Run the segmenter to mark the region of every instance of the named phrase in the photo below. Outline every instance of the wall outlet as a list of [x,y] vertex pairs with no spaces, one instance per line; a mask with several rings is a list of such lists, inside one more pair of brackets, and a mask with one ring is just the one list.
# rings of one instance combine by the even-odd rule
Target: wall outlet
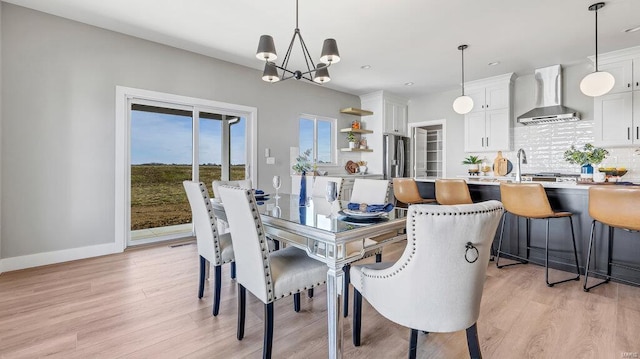
[[275,157],[267,157],[266,160],[266,164],[271,164],[271,165],[275,164]]

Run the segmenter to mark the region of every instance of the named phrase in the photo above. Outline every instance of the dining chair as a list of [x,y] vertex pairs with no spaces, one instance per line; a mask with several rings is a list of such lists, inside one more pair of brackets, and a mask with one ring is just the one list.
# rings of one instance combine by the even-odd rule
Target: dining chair
[[[252,184],[251,179],[245,179],[241,180],[228,180],[230,181],[216,180],[212,181],[212,187],[215,200],[220,201],[219,187],[223,185],[238,187],[246,189],[252,189]],[[218,222],[218,228],[220,232],[224,233],[229,231],[229,227],[227,221],[219,219]]]
[[217,221],[209,196],[208,191],[204,183],[191,181],[184,181],[183,185],[185,189],[191,209],[196,238],[197,247],[200,260],[200,272],[198,298],[202,298],[204,293],[204,285],[206,277],[207,263],[214,266],[214,286],[213,315],[217,316],[219,311],[221,286],[221,266],[226,263],[231,263],[231,277],[235,278],[235,271],[234,252],[231,239],[231,235],[228,233],[221,234],[218,230]]
[[473,202],[471,198],[468,186],[465,180],[461,179],[436,179],[435,184],[435,192],[436,202],[441,205],[473,204]]
[[488,201],[474,204],[448,206],[414,205],[409,207],[406,225],[407,245],[400,258],[394,263],[379,263],[351,266],[351,281],[354,287],[353,344],[359,347],[361,342],[362,297],[366,299],[375,310],[391,321],[411,329],[409,358],[416,358],[418,331],[431,332],[451,332],[466,329],[468,347],[472,358],[482,358],[477,333],[477,323],[491,244],[504,209],[499,201]]
[[270,253],[266,241],[265,232],[253,193],[249,190],[222,185],[219,189],[230,224],[233,246],[236,250],[235,255],[238,266],[237,278],[238,290],[238,316],[237,339],[242,340],[244,336],[246,297],[246,289],[264,303],[264,333],[263,358],[271,358],[273,336],[274,318],[273,303],[277,300],[292,295],[298,294],[302,291],[318,286],[326,282],[327,268],[325,264],[308,256],[305,251],[291,246]]
[[413,204],[421,204],[432,203],[436,201],[435,199],[422,198],[419,192],[416,181],[411,178],[393,178],[393,190],[395,198],[399,201],[408,205]]
[[[351,197],[349,201],[351,203],[384,204],[388,203],[389,185],[389,180],[364,179],[356,178],[354,182]],[[388,234],[383,234],[379,236],[367,238],[361,243],[358,242],[348,243],[346,248],[347,256],[351,255],[356,252],[364,250],[363,259],[375,255],[375,262],[381,262],[382,258],[382,249],[365,250],[367,246],[378,244],[379,241],[389,238]],[[344,277],[343,292],[343,316],[347,318],[349,310],[349,282],[350,264],[348,263],[343,266]]]
[[313,183],[312,190],[312,197],[325,197],[327,184],[330,181],[337,183],[337,190],[338,196],[337,200],[340,200],[341,191],[343,180],[341,177],[317,176],[316,176]]
[[216,180],[212,181],[212,185],[214,197],[215,198],[220,200],[219,187],[224,185],[237,187],[245,189],[252,189],[252,184],[251,179],[245,179],[241,180]]

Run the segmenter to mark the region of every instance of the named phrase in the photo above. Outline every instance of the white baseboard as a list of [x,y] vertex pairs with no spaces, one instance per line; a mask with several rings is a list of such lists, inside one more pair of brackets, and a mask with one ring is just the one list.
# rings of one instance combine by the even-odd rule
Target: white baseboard
[[94,257],[111,254],[119,253],[114,242],[104,244],[82,247],[56,251],[39,253],[28,255],[0,259],[0,273],[34,267]]

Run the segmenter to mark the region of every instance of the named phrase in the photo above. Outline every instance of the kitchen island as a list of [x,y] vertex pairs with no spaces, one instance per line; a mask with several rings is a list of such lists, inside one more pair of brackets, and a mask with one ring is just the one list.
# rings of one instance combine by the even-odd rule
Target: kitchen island
[[[578,253],[579,265],[583,274],[585,266],[592,220],[589,214],[588,206],[589,202],[589,189],[592,185],[563,182],[539,182],[544,186],[552,208],[556,211],[565,211],[572,212]],[[551,220],[550,225],[550,250],[549,266],[570,272],[574,271],[572,255],[571,233],[567,220]],[[614,262],[628,263],[632,265],[640,265],[640,234],[616,229],[613,253]],[[523,256],[526,252],[526,220],[512,215],[507,215],[505,225],[502,251]],[[467,180],[472,200],[476,202],[491,200],[500,200],[500,181],[495,181]],[[531,247],[543,250],[532,250],[530,258],[537,263],[544,263],[545,220],[533,220],[531,226]],[[607,236],[607,227],[597,223],[596,228],[598,239],[594,247],[595,254],[594,259],[598,269],[606,269],[607,240],[601,240]],[[425,198],[435,198],[435,178],[416,178],[421,196]],[[612,275],[635,282],[640,282],[640,272],[614,266],[612,270]],[[500,232],[500,226],[493,241],[496,249]]]

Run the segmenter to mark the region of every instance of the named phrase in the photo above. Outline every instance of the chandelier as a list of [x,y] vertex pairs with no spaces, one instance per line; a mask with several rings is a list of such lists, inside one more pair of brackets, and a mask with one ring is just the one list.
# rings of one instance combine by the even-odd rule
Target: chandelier
[[[328,67],[332,64],[340,61],[336,40],[329,38],[324,40],[320,60],[317,66],[314,63],[300,32],[298,25],[298,0],[296,0],[296,26],[293,36],[281,65],[279,66],[274,62],[277,58],[274,41],[271,35],[261,35],[256,55],[259,60],[264,60],[265,64],[262,79],[268,82],[275,82],[292,78],[299,80],[303,79],[321,84],[331,81],[328,71]],[[307,69],[307,71],[302,71],[298,70],[292,71],[287,68],[296,38],[299,39]],[[278,69],[282,71],[282,75],[279,75]]]

